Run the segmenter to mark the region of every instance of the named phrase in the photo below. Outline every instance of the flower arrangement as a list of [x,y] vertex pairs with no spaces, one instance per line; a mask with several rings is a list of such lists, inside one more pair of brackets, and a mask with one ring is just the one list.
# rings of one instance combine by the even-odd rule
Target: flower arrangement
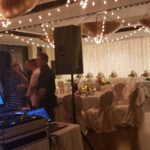
[[117,78],[118,75],[117,74],[115,71],[113,71],[110,76],[112,78]]
[[105,77],[103,73],[101,72],[99,72],[98,75],[98,77],[103,78]]
[[110,84],[110,82],[109,82],[104,78],[98,77],[97,80],[98,84],[101,85]]
[[107,80],[105,79],[103,79],[101,80],[103,84],[106,84],[107,82]]
[[78,91],[79,94],[83,94],[83,93],[87,95],[93,94],[96,90],[97,91],[96,87],[90,88],[89,89],[88,85],[84,85],[80,90],[81,91]]
[[137,77],[137,74],[133,69],[130,74],[127,76],[133,77]]
[[76,78],[80,79],[84,77],[83,76],[82,74],[78,74],[77,73]]
[[86,78],[93,78],[93,73],[89,73],[91,72],[87,73]]
[[86,85],[85,85],[81,88],[82,92],[84,92],[89,91],[89,87]]
[[140,76],[145,77],[149,78],[148,77],[150,76],[150,72],[147,70],[145,70],[143,74]]

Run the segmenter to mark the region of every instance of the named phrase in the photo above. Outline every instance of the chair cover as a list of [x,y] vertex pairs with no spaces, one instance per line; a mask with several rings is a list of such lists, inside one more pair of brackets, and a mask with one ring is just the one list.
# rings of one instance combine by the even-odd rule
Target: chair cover
[[[80,124],[81,128],[82,131],[84,131],[82,132],[86,134],[87,132],[87,128],[85,122],[86,122],[84,110],[83,112],[81,103],[82,101],[80,97],[79,96],[75,96],[75,117],[78,124]],[[70,94],[71,95],[64,96],[63,101],[64,113],[65,111],[64,121],[67,122],[73,123],[73,115],[72,100],[72,95]]]
[[58,80],[57,85],[59,89],[59,94],[63,94],[65,91],[64,81],[59,81]]
[[100,97],[100,105],[98,109],[94,108],[88,109],[86,112],[87,120],[87,124],[88,128],[93,130],[98,133],[101,133],[114,131],[114,129],[112,117],[112,110],[111,108],[114,97],[112,92],[109,91],[107,92]]
[[115,85],[121,83],[125,83],[125,79],[123,78],[110,78],[109,80],[111,84]]
[[113,89],[112,85],[111,84],[107,84],[102,86],[101,87],[100,92],[105,93],[109,91],[112,91]]
[[143,116],[142,110],[140,106],[138,104],[137,106],[137,101],[139,100],[141,95],[140,94],[140,89],[137,87],[135,87],[131,94],[128,96],[129,100],[129,103],[127,104],[119,104],[116,106],[114,106],[113,111],[113,119],[115,124],[118,125],[129,125],[135,127],[133,126],[137,126],[142,122]]
[[71,91],[71,83],[69,82],[70,83],[66,82],[68,83],[64,83],[65,93],[70,93]]
[[119,103],[117,102],[123,102],[124,98],[123,97],[123,89],[125,88],[125,84],[123,83],[119,83],[115,85],[113,89],[114,94],[115,98],[115,102]]

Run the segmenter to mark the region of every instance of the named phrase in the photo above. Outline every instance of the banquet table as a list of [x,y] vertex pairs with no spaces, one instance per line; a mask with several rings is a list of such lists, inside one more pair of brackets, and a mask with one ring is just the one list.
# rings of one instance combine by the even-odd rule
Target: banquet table
[[65,93],[57,95],[57,105],[55,109],[55,120],[57,121],[64,122],[65,121],[65,117],[63,116],[65,116],[65,112],[63,104],[63,98],[70,93]]
[[90,109],[88,108],[94,107],[98,107],[99,105],[100,100],[99,100],[101,95],[103,94],[99,92],[95,92],[94,95],[89,95],[87,96],[84,94],[78,97],[82,98],[81,99],[81,105],[83,106],[81,106],[83,110]]
[[[114,92],[113,90],[114,86],[111,84],[107,84],[103,86],[102,85],[100,91],[95,92],[91,94],[83,93],[79,95],[77,95],[77,97],[80,101],[82,110],[86,110],[92,108],[98,108],[100,103],[100,98],[105,92],[110,91]],[[145,95],[149,96],[150,98],[150,82],[148,81],[134,79],[130,79],[130,83],[129,81],[127,85],[126,83],[126,88],[124,90],[124,103],[128,103],[128,97],[131,93],[134,88],[135,88],[136,84],[140,88],[140,92],[141,96],[139,96],[139,100],[137,102],[140,106],[145,100]],[[56,120],[59,121],[65,121],[64,116],[65,116],[65,112],[63,104],[63,98],[67,95],[72,94],[70,93],[66,93],[58,95],[58,99],[57,100],[58,104],[56,116]],[[70,100],[71,102],[71,97]]]
[[[51,133],[50,134],[51,137],[53,135],[59,137],[61,141],[61,145],[60,145],[62,150],[64,149],[65,150],[84,150],[82,138],[80,128],[80,126],[76,124],[68,124],[68,126],[55,132]],[[56,147],[55,146],[59,146],[57,145],[56,144],[53,149],[52,147],[52,150]]]
[[137,82],[137,86],[140,88],[142,100],[142,104],[145,100],[147,95],[147,97],[150,97],[150,81],[145,81],[147,80],[143,81]]
[[145,86],[149,88],[150,88],[150,81],[145,81],[147,80],[143,81],[137,82],[138,87],[145,87]]

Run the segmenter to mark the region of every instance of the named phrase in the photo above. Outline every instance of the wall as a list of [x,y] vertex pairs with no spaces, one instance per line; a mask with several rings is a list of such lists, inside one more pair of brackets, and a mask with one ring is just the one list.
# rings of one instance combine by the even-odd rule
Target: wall
[[28,48],[25,46],[12,45],[4,44],[0,44],[0,50],[5,50],[10,52],[12,56],[12,62],[14,63],[18,63],[20,65],[21,69],[23,69],[24,63],[27,59]]
[[124,77],[125,77],[129,74],[131,70],[135,70],[138,74],[140,76],[143,72],[145,69],[150,70],[150,38],[137,38],[135,39],[131,39],[113,42],[111,43],[107,43],[96,45],[98,44],[88,44],[84,43],[83,46],[83,54],[84,70],[84,74],[86,74],[89,72],[91,72],[95,74],[93,75],[97,75],[98,72],[103,72],[107,77],[113,71],[117,72],[119,76]]
[[[83,54],[84,72],[85,76],[88,72],[92,72],[95,76],[99,72],[103,72],[107,77],[113,71],[117,72],[119,76],[123,77],[127,77],[131,70],[135,70],[138,74],[139,76],[143,73],[145,69],[150,70],[150,38],[144,38],[140,38],[130,39],[108,43],[99,44],[99,45],[92,43],[94,44],[88,44],[84,42],[83,43]],[[51,60],[55,60],[54,49],[50,48],[43,48],[43,52],[46,52],[49,56],[49,66],[51,61]],[[31,55],[35,57],[35,47],[30,47],[29,51],[33,50],[34,52],[29,52],[33,54]]]

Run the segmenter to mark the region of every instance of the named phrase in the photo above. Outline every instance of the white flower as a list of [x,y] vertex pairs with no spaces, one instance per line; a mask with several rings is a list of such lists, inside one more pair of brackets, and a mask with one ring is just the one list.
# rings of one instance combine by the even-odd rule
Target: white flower
[[113,78],[116,78],[117,76],[117,74],[114,70],[111,74],[112,79]]

